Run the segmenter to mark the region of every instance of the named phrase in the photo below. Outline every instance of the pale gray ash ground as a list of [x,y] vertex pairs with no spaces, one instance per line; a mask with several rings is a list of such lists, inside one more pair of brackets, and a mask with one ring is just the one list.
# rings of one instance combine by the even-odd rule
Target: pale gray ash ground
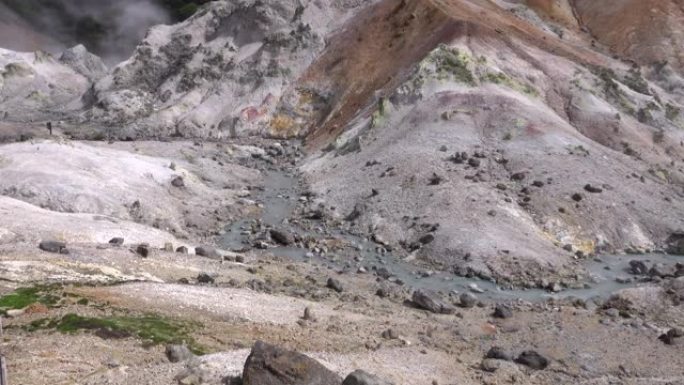
[[[0,346],[11,384],[349,385],[354,384],[684,384],[684,4],[678,1],[460,0],[243,0],[209,2],[178,24],[151,25],[173,19],[168,13],[135,25],[149,31],[122,62],[99,58],[81,44],[56,54],[56,40],[16,12],[0,7],[0,32],[8,42],[0,51],[0,303],[4,332]],[[126,7],[148,9],[153,2],[126,1]],[[124,43],[112,34],[112,51]]]

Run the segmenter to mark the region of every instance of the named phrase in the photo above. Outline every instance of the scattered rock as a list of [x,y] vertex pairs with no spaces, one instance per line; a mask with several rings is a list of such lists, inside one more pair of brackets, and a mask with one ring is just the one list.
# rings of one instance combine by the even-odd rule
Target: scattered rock
[[179,345],[167,345],[165,352],[167,357],[170,362],[175,363],[179,362],[186,361],[194,357],[194,355],[187,346],[183,345]]
[[477,293],[479,294],[484,293],[485,290],[481,288],[475,283],[472,283],[468,285],[470,291],[474,292],[472,293]]
[[512,355],[504,350],[503,348],[497,346],[491,347],[485,356],[488,359],[504,360],[508,361],[512,361],[513,359]]
[[434,241],[435,238],[433,234],[426,234],[419,238],[419,242],[422,244],[428,244]]
[[151,253],[151,249],[149,245],[147,244],[139,244],[136,249],[136,253],[142,257],[145,258],[149,257]]
[[393,383],[380,378],[376,376],[370,374],[362,370],[356,370],[347,376],[341,385],[393,385]]
[[501,304],[497,304],[495,308],[493,315],[493,317],[503,319],[511,318],[513,315],[513,313],[510,307],[506,305]]
[[69,253],[67,246],[65,242],[57,241],[43,241],[39,243],[39,249],[48,252],[52,253],[67,254]]
[[202,257],[214,259],[221,259],[221,256],[215,248],[209,247],[196,247],[195,250],[195,254]]
[[294,238],[290,233],[283,230],[277,229],[271,229],[270,231],[270,235],[273,241],[285,246],[292,245],[290,244],[294,243]]
[[243,385],[334,385],[342,383],[342,379],[334,373],[316,361],[302,354],[284,349],[258,341],[254,346],[245,364],[243,374]]
[[571,197],[575,202],[579,202],[583,200],[584,196],[580,193],[574,193]]
[[181,246],[176,249],[176,253],[187,254],[190,252],[186,246]]
[[448,314],[453,313],[453,308],[442,302],[439,298],[437,294],[431,291],[427,290],[419,290],[415,290],[412,296],[412,300],[415,305],[420,308],[434,313],[443,314]]
[[177,187],[175,188],[180,188],[185,186],[184,179],[180,176],[176,176],[178,177],[173,178],[171,182],[172,186]]
[[365,205],[361,203],[357,203],[352,211],[345,219],[347,221],[354,221],[363,215],[363,214],[366,210],[366,206]]
[[549,364],[549,360],[537,352],[533,350],[523,351],[516,359],[515,362],[522,365],[529,367],[535,370],[542,370],[546,368]]
[[666,265],[662,263],[658,263],[651,267],[648,273],[651,277],[655,277],[668,278],[676,276],[677,270],[674,265]]
[[334,278],[330,277],[327,281],[327,287],[339,293],[343,292],[344,288],[341,282],[338,280]]
[[638,260],[631,260],[629,263],[631,273],[637,275],[647,275],[649,270],[646,264],[642,261]]
[[120,237],[114,237],[116,238],[112,238],[109,242],[109,244],[117,246],[120,246],[124,244],[124,238]]
[[658,339],[662,341],[666,344],[669,345],[673,345],[678,342],[678,340],[682,338],[684,335],[684,331],[680,329],[676,328],[672,328],[665,333],[661,335]]
[[461,307],[467,308],[471,308],[475,306],[477,302],[477,298],[474,294],[470,293],[462,293],[459,298],[459,302]]
[[210,275],[206,273],[201,273],[197,276],[197,280],[199,283],[206,284],[213,284],[215,281],[215,279]]
[[514,181],[521,181],[525,179],[527,174],[526,172],[516,172],[511,175],[510,179]]
[[381,336],[386,339],[392,340],[400,338],[399,337],[399,335],[394,331],[395,330],[390,328],[382,332]]
[[392,272],[390,272],[387,268],[383,267],[381,267],[376,270],[377,277],[378,276],[384,279],[388,279],[393,276]]
[[306,307],[304,311],[304,313],[302,319],[308,321],[315,321],[316,319],[316,318],[313,313],[313,312],[310,307]]
[[585,191],[592,193],[602,193],[604,189],[591,185],[592,184],[588,184],[584,186]]
[[480,166],[481,162],[479,159],[475,158],[470,158],[468,161],[468,165],[474,168],[478,168]]
[[435,186],[433,185],[438,185],[443,181],[443,177],[440,176],[435,173],[433,173],[429,180],[429,185]]
[[380,287],[382,288],[378,288],[376,292],[376,295],[381,298],[386,298],[390,296],[390,294],[391,294],[389,289],[385,287]]

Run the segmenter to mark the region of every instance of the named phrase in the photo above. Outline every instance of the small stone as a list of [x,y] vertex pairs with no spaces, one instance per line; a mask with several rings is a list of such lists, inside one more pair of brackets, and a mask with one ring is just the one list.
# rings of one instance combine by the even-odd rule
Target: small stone
[[592,193],[599,193],[603,192],[603,189],[595,186],[593,186],[590,184],[586,184],[584,187],[585,191]]
[[426,234],[419,238],[419,242],[422,244],[428,244],[434,241],[435,238],[433,234]]
[[433,173],[429,180],[429,185],[438,185],[443,181],[443,177],[440,176],[435,173]]
[[108,243],[115,246],[120,246],[124,244],[124,238],[120,237],[114,237],[116,238],[112,238]]
[[147,244],[139,244],[136,249],[136,253],[142,257],[142,258],[146,258],[150,256],[151,252],[150,246]]
[[470,158],[468,161],[468,165],[474,168],[478,168],[480,166],[481,162],[479,159],[475,158]]
[[313,313],[313,312],[310,307],[306,307],[304,311],[304,315],[303,315],[302,319],[308,321],[315,321],[316,319],[316,318]]
[[511,180],[517,181],[521,181],[525,179],[527,174],[526,172],[516,172],[511,175]]
[[489,359],[494,359],[501,360],[512,361],[513,358],[511,354],[507,352],[502,348],[500,347],[495,346],[491,348],[490,348],[485,357]]
[[469,290],[473,292],[474,293],[479,293],[477,294],[484,293],[484,290],[479,287],[476,283],[472,283],[468,285]]
[[214,259],[221,259],[221,256],[215,248],[209,247],[196,247],[195,250],[195,254],[202,257]]
[[542,370],[546,368],[549,364],[549,360],[541,355],[537,352],[533,350],[523,351],[516,359],[515,362],[519,364],[527,366],[535,370]]
[[542,181],[536,180],[532,182],[532,184],[534,187],[538,187],[540,188],[544,186],[544,182]]
[[240,263],[245,263],[245,256],[243,255],[236,255],[235,258],[235,262]]
[[277,229],[271,229],[270,231],[270,235],[273,241],[285,246],[287,246],[293,243],[294,243],[294,237],[289,233],[283,230]]
[[641,261],[634,259],[630,261],[629,262],[629,270],[632,274],[637,275],[644,275],[648,274],[648,267],[644,261]]
[[376,275],[384,279],[388,279],[394,275],[385,267],[381,267],[376,270]]
[[69,253],[67,246],[65,242],[57,241],[43,241],[39,243],[39,249],[48,252],[52,253],[65,254]]
[[421,309],[427,310],[434,313],[444,314],[448,314],[453,313],[453,309],[441,301],[436,293],[432,291],[428,290],[419,290],[415,290],[412,296],[412,301],[415,306]]
[[183,178],[180,176],[176,176],[176,177],[172,179],[171,183],[173,187],[180,188],[185,186],[185,184]]
[[362,370],[356,370],[347,376],[341,385],[394,385],[393,383],[380,378],[376,376],[370,374]]
[[676,341],[684,336],[684,331],[680,329],[676,328],[672,328],[665,333],[661,335],[658,339],[668,345],[673,345],[677,342],[679,341]]
[[190,252],[186,246],[181,246],[176,249],[176,253],[187,254]]
[[498,304],[495,308],[493,315],[493,317],[503,319],[507,319],[512,317],[513,313],[510,307],[502,304]]
[[169,242],[168,242],[164,244],[164,246],[163,250],[167,252],[173,252],[174,250],[173,244]]
[[395,329],[388,329],[384,331],[381,336],[386,339],[391,340],[398,339],[399,337],[399,335],[393,330]]
[[579,202],[583,200],[584,196],[580,193],[574,193],[571,197],[575,202]]
[[210,275],[206,273],[201,273],[197,276],[197,280],[199,283],[206,284],[213,284],[215,281],[215,279]]
[[330,277],[327,281],[327,287],[339,293],[343,292],[344,288],[341,282],[338,280],[334,278]]
[[476,305],[477,301],[477,297],[474,295],[470,293],[462,293],[459,298],[460,304],[461,307],[466,308],[472,308]]
[[166,355],[170,362],[175,363],[179,362],[186,361],[194,357],[194,355],[187,346],[183,345],[179,345],[170,345],[166,346],[166,350],[165,351]]

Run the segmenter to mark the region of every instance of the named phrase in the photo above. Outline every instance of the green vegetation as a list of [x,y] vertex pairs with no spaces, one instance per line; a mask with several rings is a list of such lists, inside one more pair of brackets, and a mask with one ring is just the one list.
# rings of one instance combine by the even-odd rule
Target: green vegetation
[[40,303],[47,306],[52,306],[56,305],[60,298],[54,292],[54,288],[47,286],[33,286],[35,287],[20,288],[12,293],[2,297],[0,297],[0,312],[6,314],[7,310],[22,309],[34,303]]
[[441,44],[437,49],[433,51],[428,59],[430,62],[434,63],[436,69],[437,75],[439,79],[446,79],[451,77],[458,81],[471,85],[475,85],[475,79],[469,67],[470,58],[456,49]]
[[186,322],[173,320],[158,316],[151,315],[145,316],[115,316],[99,318],[93,317],[85,317],[75,314],[68,314],[55,320],[46,318],[34,321],[25,328],[29,331],[33,331],[45,329],[52,329],[65,334],[72,334],[81,331],[92,331],[100,337],[105,339],[135,337],[154,345],[159,344],[184,343],[197,354],[203,354],[204,350],[189,334],[199,325]]
[[647,95],[651,95],[648,85],[646,81],[642,76],[640,70],[637,68],[631,68],[627,76],[622,79],[622,81],[626,86],[635,91]]
[[491,73],[491,72],[484,75],[481,79],[481,81],[497,84],[503,85],[514,90],[521,92],[525,94],[533,96],[537,96],[538,92],[535,88],[530,85],[526,83],[519,82],[518,80],[512,78],[501,72],[497,73]]
[[668,102],[665,106],[666,112],[666,118],[671,121],[675,120],[679,117],[681,110],[680,108],[673,105],[669,103]]

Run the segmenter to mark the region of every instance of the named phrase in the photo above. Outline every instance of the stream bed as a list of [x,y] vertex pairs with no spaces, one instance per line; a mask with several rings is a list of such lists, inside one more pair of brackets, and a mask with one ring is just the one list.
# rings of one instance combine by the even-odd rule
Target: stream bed
[[[400,258],[389,252],[379,252],[377,244],[368,239],[343,230],[329,230],[328,234],[308,231],[290,223],[303,191],[298,178],[294,173],[280,170],[272,170],[265,173],[263,188],[251,198],[262,204],[261,224],[267,227],[283,228],[303,236],[310,235],[317,237],[331,236],[343,240],[352,247],[324,255],[313,253],[309,249],[293,246],[278,246],[267,249],[274,255],[295,261],[303,261],[339,272],[356,273],[361,266],[370,274],[383,267],[392,274],[391,280],[401,282],[409,287],[447,292],[462,292],[473,291],[473,285],[482,290],[480,297],[496,300],[506,300],[521,299],[528,301],[538,301],[550,298],[576,298],[587,300],[594,298],[607,298],[617,290],[650,284],[639,277],[629,274],[629,261],[640,260],[650,265],[657,263],[673,264],[677,262],[684,262],[684,257],[661,254],[629,255],[606,255],[584,262],[584,267],[590,277],[584,288],[563,290],[555,293],[540,289],[502,289],[495,282],[474,278],[461,277],[447,272],[426,272],[410,262]],[[247,218],[231,224],[219,242],[221,247],[232,250],[242,250],[250,247],[249,229],[255,218]]]

